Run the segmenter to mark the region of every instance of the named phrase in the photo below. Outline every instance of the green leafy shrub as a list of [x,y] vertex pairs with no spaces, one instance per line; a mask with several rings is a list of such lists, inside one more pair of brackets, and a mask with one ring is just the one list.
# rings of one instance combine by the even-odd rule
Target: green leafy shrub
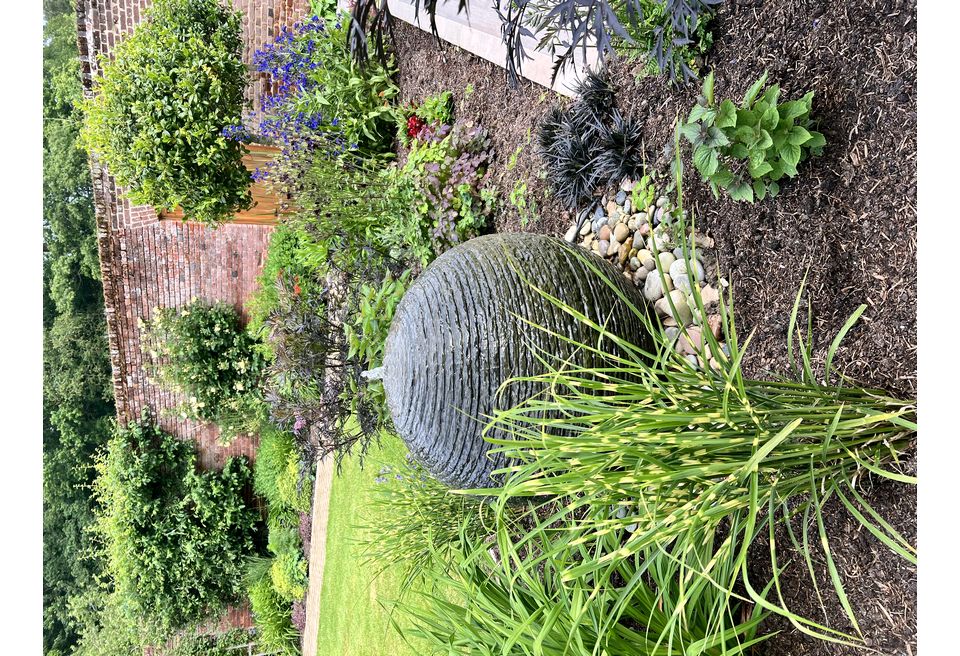
[[397,137],[403,145],[408,147],[426,128],[431,127],[435,128],[445,124],[452,124],[453,120],[452,92],[446,91],[440,94],[426,98],[420,105],[411,104],[397,112]]
[[270,509],[286,509],[301,512],[309,512],[312,504],[312,486],[309,480],[300,481],[300,456],[294,437],[291,433],[273,428],[268,428],[262,433],[254,468],[254,490],[266,500]]
[[494,196],[487,186],[488,168],[493,156],[488,135],[482,128],[456,123],[452,125],[425,126],[411,143],[411,149],[403,166],[386,169],[384,173],[398,207],[406,206],[406,212],[397,212],[392,223],[381,227],[380,238],[390,250],[390,255],[396,259],[416,259],[425,265],[443,251],[476,235],[485,227],[493,210]]
[[307,564],[299,552],[287,550],[277,554],[273,561],[271,568],[271,582],[278,595],[284,600],[291,603],[303,599],[306,593],[307,579]]
[[810,115],[814,93],[810,91],[800,99],[778,103],[780,90],[778,85],[773,85],[760,95],[767,78],[766,73],[749,88],[739,109],[729,98],[716,105],[713,92],[713,72],[705,80],[701,99],[691,112],[687,123],[681,127],[682,134],[694,146],[693,161],[704,180],[709,182],[714,194],[718,196],[718,188],[727,192],[734,200],[751,202],[779,194],[779,182],[784,176],[793,177],[797,174],[797,166],[811,155],[820,155],[826,142],[822,133],[813,130]]
[[97,95],[85,104],[86,118],[83,134],[88,147],[102,157],[119,184],[129,188],[131,201],[171,209],[179,205],[187,218],[217,224],[252,204],[249,191],[250,175],[241,162],[244,150],[240,142],[224,137],[223,129],[240,123],[246,72],[242,61],[241,16],[215,0],[156,0],[147,11],[147,19],[113,49],[114,60],[102,58],[103,76],[97,80]]
[[360,285],[353,310],[344,322],[343,327],[347,348],[347,360],[353,364],[355,375],[349,376],[340,400],[349,406],[351,414],[356,414],[365,430],[372,432],[390,424],[390,418],[382,384],[379,380],[366,382],[359,375],[381,365],[386,340],[396,307],[410,283],[410,274],[407,270],[398,278],[394,278],[389,272],[379,286],[366,283]]
[[614,47],[616,53],[646,60],[644,75],[655,75],[662,72],[667,73],[671,81],[678,82],[698,74],[696,58],[705,56],[712,47],[713,37],[710,28],[712,13],[706,10],[685,26],[686,35],[675,27],[668,14],[667,3],[662,0],[638,0],[640,10],[632,22],[627,15],[626,4],[618,7],[617,16],[629,36],[629,41],[617,36]]
[[145,417],[143,421],[118,430],[97,464],[98,477],[93,490],[100,507],[95,526],[103,545],[111,582],[132,613],[139,613],[155,619],[162,627],[171,628],[197,621],[238,597],[242,590],[243,558],[254,550],[253,536],[258,514],[244,502],[243,489],[251,483],[251,472],[244,459],[230,458],[222,471],[197,471],[193,445],[168,435]]
[[257,642],[264,651],[271,653],[276,652],[285,656],[298,656],[300,652],[299,647],[299,635],[292,623],[290,605],[279,596],[273,587],[268,568],[247,588],[257,632]]
[[323,288],[322,271],[318,271],[317,263],[311,261],[307,254],[318,246],[304,229],[301,221],[285,220],[277,225],[271,233],[265,263],[259,276],[257,290],[246,303],[250,318],[246,328],[250,334],[261,339],[266,337],[267,330],[265,324],[268,318],[280,303],[277,281],[281,276],[291,282],[290,292],[308,297],[321,293]]
[[245,416],[257,407],[248,397],[256,393],[264,363],[262,355],[255,349],[255,341],[243,330],[236,310],[224,304],[208,305],[199,299],[182,308],[156,309],[146,326],[143,347],[151,356],[154,370],[160,382],[187,397],[182,415],[205,421],[217,421],[222,416]]

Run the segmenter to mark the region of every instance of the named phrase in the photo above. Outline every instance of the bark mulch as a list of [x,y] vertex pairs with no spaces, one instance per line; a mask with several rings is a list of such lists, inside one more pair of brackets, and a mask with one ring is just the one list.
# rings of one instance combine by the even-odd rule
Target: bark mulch
[[[685,154],[684,206],[692,209],[699,229],[716,239],[721,268],[733,285],[740,334],[755,333],[745,365],[747,375],[758,377],[790,371],[786,354],[787,321],[805,273],[814,329],[816,365],[821,365],[827,346],[848,317],[863,302],[869,307],[834,359],[839,371],[864,385],[909,398],[916,396],[917,37],[915,0],[727,0],[713,19],[714,45],[705,62],[716,74],[715,95],[737,101],[765,69],[782,90],[781,98],[794,98],[815,90],[813,114],[828,142],[823,156],[802,163],[798,177],[783,184],[780,196],[750,205],[713,197]],[[562,236],[573,216],[550,197],[536,150],[536,125],[549,108],[569,101],[527,81],[508,89],[503,69],[446,44],[441,49],[427,33],[398,22],[396,30],[402,101],[415,101],[448,89],[453,93],[457,118],[481,123],[490,133],[498,158],[491,178],[504,196],[494,224],[498,231],[527,230]],[[868,646],[884,654],[916,654],[916,569],[888,551],[837,504],[832,502],[827,520],[831,549]],[[662,78],[637,78],[641,64],[619,59],[610,66],[620,108],[644,120],[646,159],[668,173],[663,146],[672,143],[676,116],[686,117],[698,94],[699,84],[674,89]],[[842,630],[851,629],[840,606],[825,593],[826,617],[800,560],[783,575],[785,597],[795,612]],[[912,487],[875,480],[865,491],[869,502],[902,534],[916,544],[916,491]],[[812,640],[776,618],[764,629],[781,631],[758,650],[774,656],[861,653],[858,649]],[[527,182],[527,200],[536,203],[539,220],[526,224],[507,198],[518,182]],[[821,589],[831,590],[823,557],[816,562]],[[778,554],[781,564],[790,557],[785,549]],[[907,472],[915,473],[915,462],[906,463]],[[768,573],[758,565],[757,580]]]

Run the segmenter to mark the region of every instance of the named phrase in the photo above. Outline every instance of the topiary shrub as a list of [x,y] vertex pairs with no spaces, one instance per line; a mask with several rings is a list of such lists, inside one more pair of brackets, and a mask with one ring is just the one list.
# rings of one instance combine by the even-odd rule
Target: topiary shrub
[[101,539],[110,580],[132,615],[147,615],[167,629],[200,620],[238,597],[242,591],[243,559],[254,550],[254,528],[259,518],[255,510],[247,506],[241,491],[251,482],[251,472],[244,459],[230,458],[222,471],[197,472],[193,445],[162,432],[147,416],[143,421],[118,430],[97,463],[98,477],[93,487],[99,507],[94,528]]
[[102,60],[103,75],[97,82],[97,94],[85,104],[86,118],[83,133],[86,146],[104,160],[119,184],[128,187],[131,201],[170,209],[181,206],[186,218],[216,224],[230,218],[236,211],[251,207],[250,175],[242,163],[243,145],[227,137],[223,129],[240,123],[246,74],[241,58],[241,16],[215,0],[157,0],[148,8],[146,21],[113,49],[114,60]]
[[255,464],[254,487],[256,493],[265,499],[272,513],[287,511],[310,512],[312,501],[312,477],[305,475],[301,481],[300,455],[294,437],[291,433],[268,427],[262,434]]

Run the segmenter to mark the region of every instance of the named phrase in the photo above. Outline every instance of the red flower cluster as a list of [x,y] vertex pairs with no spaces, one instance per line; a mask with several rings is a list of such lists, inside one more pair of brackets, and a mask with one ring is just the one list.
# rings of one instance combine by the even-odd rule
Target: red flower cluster
[[411,138],[416,138],[426,125],[426,122],[415,114],[412,114],[407,121],[407,135]]

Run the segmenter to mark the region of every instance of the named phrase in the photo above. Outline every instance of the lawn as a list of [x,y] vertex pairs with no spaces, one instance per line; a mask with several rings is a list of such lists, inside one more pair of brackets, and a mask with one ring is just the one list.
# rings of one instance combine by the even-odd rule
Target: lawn
[[406,448],[398,437],[385,436],[381,448],[372,446],[362,471],[355,458],[345,459],[341,474],[334,479],[330,501],[325,572],[321,596],[317,654],[349,654],[353,656],[400,656],[421,653],[411,649],[390,625],[389,610],[383,606],[396,599],[400,592],[401,574],[395,567],[376,577],[376,568],[363,565],[362,547],[357,543],[362,539],[364,531],[359,525],[373,522],[370,511],[375,488],[374,480],[382,466],[402,463],[406,455]]

